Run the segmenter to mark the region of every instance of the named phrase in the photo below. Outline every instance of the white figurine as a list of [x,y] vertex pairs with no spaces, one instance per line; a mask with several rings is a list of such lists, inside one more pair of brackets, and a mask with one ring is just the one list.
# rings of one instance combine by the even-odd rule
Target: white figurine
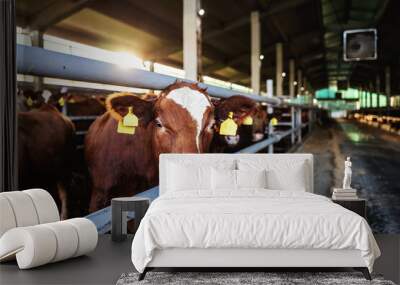
[[350,161],[350,157],[347,157],[346,161],[345,162],[344,178],[343,181],[343,189],[351,189],[351,183],[352,171],[351,166],[352,168],[352,162]]

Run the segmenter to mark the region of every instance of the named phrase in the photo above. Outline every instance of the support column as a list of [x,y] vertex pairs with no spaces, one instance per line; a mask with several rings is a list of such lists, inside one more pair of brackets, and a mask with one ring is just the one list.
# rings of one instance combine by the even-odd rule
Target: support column
[[376,84],[375,84],[376,86],[375,87],[377,95],[377,107],[380,108],[380,93],[381,89],[380,84],[380,77],[378,73],[376,76]]
[[390,66],[386,66],[385,71],[385,84],[386,102],[386,108],[388,112],[390,109],[390,104],[391,86],[391,71]]
[[289,64],[289,94],[292,99],[295,95],[295,87],[294,83],[295,79],[295,63],[294,59],[290,59]]
[[276,46],[276,95],[278,96],[282,96],[283,94],[283,80],[282,76],[283,68],[283,47],[282,43],[277,43]]
[[297,95],[301,95],[302,94],[302,90],[301,90],[303,86],[302,77],[302,70],[300,69],[298,69],[297,74]]
[[[267,90],[266,89],[268,98],[273,96],[273,81],[272,79],[268,79],[266,82]],[[271,120],[269,120],[267,127],[268,129],[268,136],[269,138],[273,136],[274,131],[274,127],[272,125]],[[269,105],[268,104],[267,111],[268,115],[272,115],[273,113],[273,108]],[[270,144],[268,147],[268,153],[273,153],[274,151],[273,144]],[[271,119],[271,116],[267,116],[270,118],[268,119]]]
[[[290,59],[289,64],[289,94],[291,99],[293,99],[295,94],[294,77],[295,79],[295,63],[294,59]],[[295,108],[293,107],[291,107],[291,125],[292,131],[295,127]],[[295,134],[293,131],[291,134],[291,142],[293,146],[295,142]]]
[[[272,79],[268,79],[266,82],[267,91],[266,89],[267,98],[268,97],[272,97],[273,95],[273,81]],[[268,105],[267,109],[267,113],[270,114],[274,113],[273,112],[273,107],[270,105]]]
[[296,113],[297,120],[296,126],[299,128],[297,132],[297,143],[299,143],[299,145],[302,141],[302,110],[301,108],[297,108]]
[[9,0],[0,1],[0,93],[0,132],[1,136],[0,141],[0,192],[5,191],[18,191],[18,171],[17,164],[18,160],[17,141],[17,127],[16,104],[16,66],[15,59],[16,53],[15,49],[16,45],[15,1]]
[[198,14],[198,11],[200,7],[200,0],[184,0],[183,3],[183,65],[185,73],[185,78],[190,80],[197,81],[198,79],[199,69],[201,62],[200,40],[201,36],[201,19]]
[[[35,30],[30,32],[30,35],[32,46],[37,47],[43,48],[43,32],[41,31]],[[33,87],[34,91],[44,90],[43,89],[43,77],[34,76]]]
[[260,49],[261,43],[260,22],[259,11],[253,11],[250,16],[251,28],[251,88],[253,89],[253,93],[260,94],[260,77],[261,72]]

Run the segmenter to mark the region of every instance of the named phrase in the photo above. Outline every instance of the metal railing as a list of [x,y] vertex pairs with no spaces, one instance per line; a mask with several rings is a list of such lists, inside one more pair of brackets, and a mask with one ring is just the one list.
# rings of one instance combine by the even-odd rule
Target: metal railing
[[[122,68],[117,65],[105,62],[52,51],[41,48],[21,45],[17,45],[17,71],[21,74],[66,79],[115,85],[147,89],[160,90],[177,81],[191,81],[135,68]],[[269,125],[268,138],[258,142],[239,151],[236,153],[255,153],[268,147],[270,152],[273,152],[273,145],[290,135],[297,136],[297,143],[301,142],[301,130],[308,124],[302,124],[301,119],[301,108],[309,108],[309,113],[313,109],[313,105],[303,105],[290,103],[281,98],[251,94],[215,86],[199,83],[200,88],[207,88],[207,91],[210,96],[220,98],[227,98],[234,95],[241,95],[252,99],[258,102],[276,106],[294,107],[293,121],[286,123],[281,122],[278,126],[291,126],[290,130],[278,132],[274,132],[272,126]],[[90,214],[86,217],[94,222],[98,229],[99,233],[105,233],[111,230],[111,208],[109,206],[100,210]],[[153,200],[158,196],[158,186],[151,188],[134,196],[148,197]],[[94,120],[98,116],[74,116],[70,119],[74,121],[81,120]],[[84,135],[83,130],[79,135]],[[132,214],[129,218],[133,218]]]

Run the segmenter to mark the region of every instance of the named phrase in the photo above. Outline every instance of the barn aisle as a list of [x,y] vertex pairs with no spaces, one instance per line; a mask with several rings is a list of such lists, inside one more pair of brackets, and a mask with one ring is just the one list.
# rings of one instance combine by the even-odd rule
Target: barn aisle
[[398,169],[400,169],[400,137],[370,126],[352,121],[342,119],[330,123],[330,126],[317,127],[312,134],[296,152],[309,152],[315,154],[315,191],[320,194],[330,196],[331,187],[341,185],[342,181],[345,156],[350,156],[353,163],[353,175],[352,186],[358,190],[358,195],[368,201],[367,213],[369,222],[374,232],[382,234],[400,234],[400,181]]

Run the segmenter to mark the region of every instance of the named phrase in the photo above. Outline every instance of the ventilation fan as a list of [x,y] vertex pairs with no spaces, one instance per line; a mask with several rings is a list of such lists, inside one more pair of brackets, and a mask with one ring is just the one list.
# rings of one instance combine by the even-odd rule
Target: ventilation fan
[[343,32],[343,53],[344,61],[350,61],[373,60],[377,59],[377,29],[358,29],[356,30],[348,30]]

